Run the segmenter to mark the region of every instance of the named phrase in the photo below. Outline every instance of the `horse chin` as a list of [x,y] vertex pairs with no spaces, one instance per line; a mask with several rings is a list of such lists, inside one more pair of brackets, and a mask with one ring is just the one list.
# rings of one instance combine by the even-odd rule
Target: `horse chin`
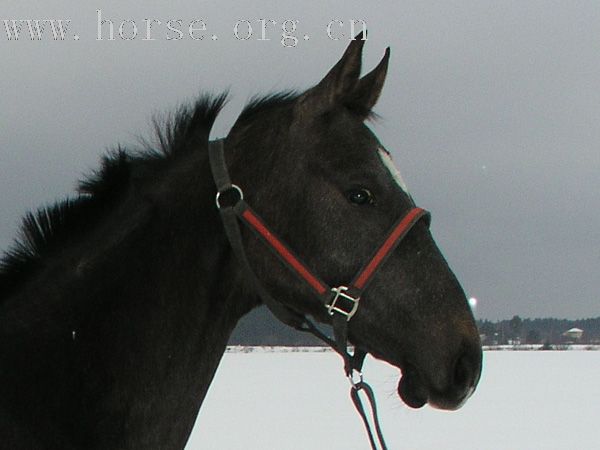
[[428,393],[424,385],[420,381],[418,374],[412,367],[407,367],[402,370],[403,373],[398,385],[398,393],[403,402],[408,406],[415,409],[423,407],[428,401]]

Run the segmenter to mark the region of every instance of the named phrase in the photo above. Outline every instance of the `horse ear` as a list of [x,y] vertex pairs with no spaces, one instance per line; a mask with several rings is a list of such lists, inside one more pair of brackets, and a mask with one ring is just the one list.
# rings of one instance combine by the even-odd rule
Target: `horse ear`
[[362,31],[351,42],[341,58],[318,84],[304,93],[299,99],[297,108],[303,113],[311,113],[328,110],[349,95],[358,85],[361,68],[362,50],[365,42]]
[[380,63],[369,73],[359,80],[355,88],[346,100],[346,105],[352,110],[366,117],[376,103],[381,93],[386,78],[390,54],[390,49],[388,46]]

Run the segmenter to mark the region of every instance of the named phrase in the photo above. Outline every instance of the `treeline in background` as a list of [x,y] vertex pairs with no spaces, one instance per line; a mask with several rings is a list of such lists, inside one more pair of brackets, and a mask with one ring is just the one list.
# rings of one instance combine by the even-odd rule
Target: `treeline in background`
[[516,315],[512,319],[496,321],[482,320],[477,321],[483,345],[517,345],[521,344],[538,345],[591,344],[600,344],[600,317],[595,318],[572,320],[550,318],[538,319],[523,319]]

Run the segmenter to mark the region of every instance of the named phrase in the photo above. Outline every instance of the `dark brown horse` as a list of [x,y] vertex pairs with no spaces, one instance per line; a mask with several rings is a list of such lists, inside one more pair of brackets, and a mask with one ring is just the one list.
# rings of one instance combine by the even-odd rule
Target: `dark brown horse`
[[[225,100],[225,96],[203,98],[179,111],[158,133],[159,149],[135,152],[118,149],[103,159],[102,169],[79,185],[79,196],[26,216],[19,241],[4,255],[0,272],[0,447],[13,450],[52,449],[183,449],[231,333],[239,319],[262,302],[233,253],[214,202],[216,192],[207,155],[209,131]],[[328,284],[336,287],[354,276],[398,219],[415,207],[380,142],[365,124],[381,92],[387,70],[389,50],[375,70],[360,78],[363,39],[356,39],[322,81],[306,92],[271,95],[251,102],[240,115],[225,141],[225,158],[233,181],[244,188],[245,198],[278,235]],[[412,408],[429,404],[446,409],[458,408],[476,388],[481,368],[481,342],[463,291],[431,237],[426,221],[417,221],[374,276],[347,328],[350,343],[402,369],[399,395]],[[286,307],[329,324],[332,318],[308,286],[283,264],[253,233],[244,228],[241,235],[248,260],[264,288]]]

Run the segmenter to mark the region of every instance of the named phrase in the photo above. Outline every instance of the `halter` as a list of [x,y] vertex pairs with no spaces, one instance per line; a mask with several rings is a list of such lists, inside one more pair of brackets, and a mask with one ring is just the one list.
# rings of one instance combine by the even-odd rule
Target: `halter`
[[[429,225],[430,217],[428,212],[415,206],[394,224],[381,244],[367,262],[358,272],[350,283],[334,287],[329,286],[298,257],[285,242],[274,233],[265,222],[244,200],[243,190],[237,185],[231,183],[224,155],[224,143],[222,139],[209,143],[209,157],[212,174],[217,188],[216,205],[220,213],[229,242],[235,254],[260,297],[266,305],[280,321],[301,331],[310,333],[323,341],[341,355],[344,361],[344,370],[352,385],[351,398],[365,425],[372,449],[376,450],[375,440],[359,396],[359,391],[364,391],[370,403],[378,439],[382,449],[387,449],[379,424],[374,395],[371,388],[363,379],[361,369],[367,352],[356,346],[352,355],[348,351],[348,323],[358,310],[361,297],[376,273],[400,242],[420,219],[425,219]],[[274,299],[257,278],[248,261],[241,235],[240,222],[253,231],[282,262],[286,266],[302,280],[319,299],[331,317],[334,339],[329,338],[305,315]],[[229,201],[224,203],[226,195]]]

